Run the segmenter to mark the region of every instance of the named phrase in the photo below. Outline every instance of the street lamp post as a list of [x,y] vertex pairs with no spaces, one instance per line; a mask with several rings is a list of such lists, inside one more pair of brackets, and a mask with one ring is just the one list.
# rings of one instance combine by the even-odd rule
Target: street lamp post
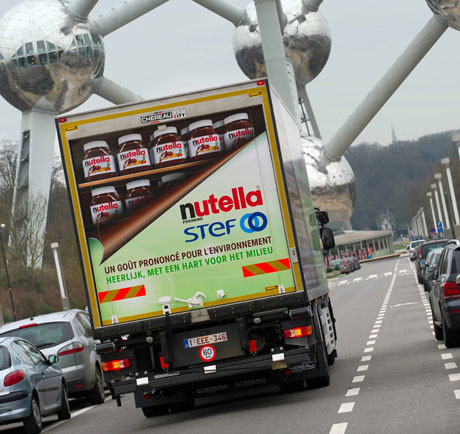
[[442,177],[441,173],[435,173],[433,178],[437,179],[438,183],[439,193],[441,199],[442,207],[444,212],[445,222],[445,227],[446,229],[450,229],[450,223],[447,208],[445,199],[444,195],[444,191],[441,178],[443,178]]
[[6,228],[6,224],[0,224],[0,245],[1,247],[4,264],[7,281],[8,288],[10,297],[12,312],[13,316],[13,320],[16,321],[16,312],[13,298],[12,289],[9,276],[6,257],[3,244],[3,240],[1,234]]
[[437,233],[436,217],[434,208],[432,196],[432,192],[427,192],[426,194],[429,199],[432,215],[433,222],[433,226],[435,230],[435,233]]
[[[433,189],[435,196],[436,207],[437,209],[439,220],[442,224],[444,227],[444,223],[441,210],[438,193],[436,184],[431,184],[431,188]],[[436,222],[435,223],[436,225]]]
[[457,203],[454,190],[451,172],[449,164],[450,163],[450,159],[446,157],[441,159],[441,163],[445,166],[450,196],[450,200],[452,205],[454,217],[454,221],[453,224],[456,225],[460,225],[460,220]]
[[423,238],[428,237],[428,232],[425,215],[423,206],[420,209],[420,213],[423,230]]
[[65,284],[64,280],[61,266],[60,262],[59,247],[59,243],[55,242],[50,244],[53,252],[57,274],[58,280],[61,296],[62,306],[63,310],[68,310],[70,307],[69,300],[66,293]]

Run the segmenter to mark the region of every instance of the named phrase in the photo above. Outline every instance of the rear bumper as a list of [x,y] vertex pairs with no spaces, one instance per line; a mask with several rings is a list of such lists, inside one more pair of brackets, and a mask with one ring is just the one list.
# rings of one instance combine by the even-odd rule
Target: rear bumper
[[14,422],[29,416],[30,412],[31,400],[31,395],[26,391],[19,391],[0,396],[0,424],[5,424]]
[[271,374],[275,371],[279,372],[288,369],[295,374],[299,374],[304,378],[317,376],[317,366],[312,356],[312,349],[302,348],[278,354],[249,357],[227,361],[211,363],[182,371],[178,370],[149,376],[135,380],[116,381],[110,384],[112,397],[115,398],[123,394],[136,392],[139,387],[145,390],[160,389],[183,386],[191,389],[200,387],[200,385],[226,379],[230,381],[234,378],[240,377],[246,374],[259,373]]

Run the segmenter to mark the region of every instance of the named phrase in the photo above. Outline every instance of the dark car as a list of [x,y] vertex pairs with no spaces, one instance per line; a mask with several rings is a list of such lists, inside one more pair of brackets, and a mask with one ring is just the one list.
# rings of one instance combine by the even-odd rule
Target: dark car
[[448,244],[449,240],[447,239],[442,239],[426,242],[425,242],[417,247],[417,251],[415,265],[417,274],[418,284],[423,284],[424,283],[423,279],[423,275],[425,266],[425,261],[427,256],[430,251],[435,249],[442,248]]
[[51,355],[47,358],[35,347],[25,340],[14,337],[1,337],[0,342],[0,425],[18,422],[23,422],[26,434],[40,433],[42,426],[42,416],[57,414],[59,421],[71,418],[67,392],[67,385],[62,371],[55,366],[58,361],[57,355]]
[[432,282],[434,278],[434,272],[437,268],[438,262],[442,251],[442,247],[438,249],[435,249],[429,252],[427,256],[423,277],[424,283],[423,283],[425,291],[431,291],[432,286]]
[[444,339],[445,346],[451,348],[460,342],[460,250],[460,246],[455,244],[449,244],[443,250],[439,259],[438,266],[434,273],[434,278],[432,288],[429,294],[429,298],[432,311],[435,338],[439,340]]

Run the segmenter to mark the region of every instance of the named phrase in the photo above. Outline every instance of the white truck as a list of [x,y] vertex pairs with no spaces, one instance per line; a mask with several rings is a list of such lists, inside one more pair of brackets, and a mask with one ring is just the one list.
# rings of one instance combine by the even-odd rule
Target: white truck
[[[81,259],[94,335],[102,343],[97,347],[103,362],[104,376],[113,397],[121,406],[121,396],[134,392],[135,403],[147,417],[191,406],[195,398],[204,394],[278,382],[283,392],[329,384],[328,364],[332,364],[336,356],[336,332],[323,261],[324,248],[331,247],[331,231],[323,226],[328,214],[314,209],[311,198],[298,127],[266,79],[224,87],[61,117],[56,122]],[[159,144],[154,139],[166,128],[172,134],[175,152],[170,165],[159,164],[154,152]],[[202,127],[242,114],[245,122],[217,133],[219,146],[213,127]],[[129,208],[133,184],[144,195],[138,209]],[[189,139],[186,130],[191,124],[204,128]],[[121,166],[126,156],[132,155],[132,171]],[[136,143],[128,148],[117,145],[127,136]],[[237,136],[246,137],[235,146],[225,146]],[[197,159],[199,151],[217,149]],[[96,146],[98,154],[87,153]],[[197,142],[211,146],[197,148]],[[206,133],[209,138],[197,140]]]

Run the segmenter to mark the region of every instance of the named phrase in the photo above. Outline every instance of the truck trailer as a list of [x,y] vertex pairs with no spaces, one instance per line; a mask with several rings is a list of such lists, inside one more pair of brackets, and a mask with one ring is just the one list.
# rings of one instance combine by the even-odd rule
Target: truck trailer
[[325,242],[320,234],[325,215],[313,207],[298,125],[267,80],[263,79],[222,87],[58,117],[56,123],[79,249],[94,337],[98,339],[104,377],[113,398],[120,406],[122,396],[133,392],[136,406],[148,417],[192,406],[195,398],[207,394],[276,383],[285,392],[329,384],[328,368],[337,356],[335,324],[323,262]]

